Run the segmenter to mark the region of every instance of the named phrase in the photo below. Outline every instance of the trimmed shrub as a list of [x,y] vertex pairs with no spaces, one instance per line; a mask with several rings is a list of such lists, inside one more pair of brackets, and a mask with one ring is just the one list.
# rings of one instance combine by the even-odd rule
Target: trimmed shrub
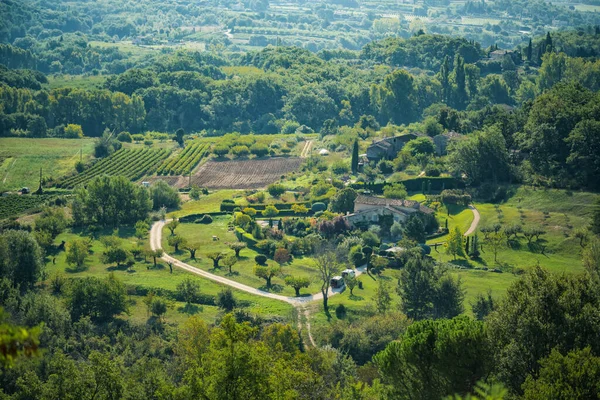
[[117,140],[121,142],[132,143],[133,139],[130,133],[125,131],[120,133],[119,133],[117,137]]
[[194,222],[198,224],[210,224],[213,222],[213,218],[209,215],[204,214],[201,218],[195,220]]
[[312,205],[311,210],[314,212],[324,211],[328,208],[327,207],[324,202],[317,202]]
[[260,254],[256,256],[255,257],[255,262],[259,265],[265,265],[267,261],[267,257],[264,255]]

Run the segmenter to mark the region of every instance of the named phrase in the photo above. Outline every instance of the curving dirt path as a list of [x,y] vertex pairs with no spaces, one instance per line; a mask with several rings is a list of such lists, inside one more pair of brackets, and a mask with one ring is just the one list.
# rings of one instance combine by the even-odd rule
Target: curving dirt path
[[473,212],[474,218],[469,228],[464,234],[464,236],[467,236],[473,234],[476,230],[480,221],[480,216],[479,211],[472,205],[468,205],[469,209]]
[[[323,299],[322,293],[313,294],[309,296],[297,297],[284,296],[264,291],[220,276],[211,273],[183,262],[169,255],[163,249],[163,254],[162,259],[173,264],[173,265],[192,273],[245,292],[256,295],[286,302],[296,307],[306,304],[310,302]],[[150,246],[152,250],[162,249],[162,230],[164,226],[168,221],[159,221],[153,224],[150,233]],[[339,293],[342,289],[330,289],[328,298]],[[358,276],[367,270],[364,266],[356,269],[356,276]]]

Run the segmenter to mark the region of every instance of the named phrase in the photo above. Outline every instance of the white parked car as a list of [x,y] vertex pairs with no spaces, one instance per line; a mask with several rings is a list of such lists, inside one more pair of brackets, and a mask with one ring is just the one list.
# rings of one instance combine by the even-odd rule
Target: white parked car
[[344,278],[351,277],[349,278],[354,278],[356,274],[355,270],[351,269],[344,269],[346,270],[342,271],[342,277]]

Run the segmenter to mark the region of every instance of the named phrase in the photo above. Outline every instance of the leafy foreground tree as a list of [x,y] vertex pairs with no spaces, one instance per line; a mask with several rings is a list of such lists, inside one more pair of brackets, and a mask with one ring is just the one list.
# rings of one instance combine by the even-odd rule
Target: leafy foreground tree
[[197,366],[187,370],[184,380],[187,385],[185,395],[190,398],[225,399],[276,398],[284,393],[291,398],[315,397],[320,398],[332,398],[342,395],[354,381],[352,363],[348,363],[349,359],[334,350],[309,349],[306,353],[300,353],[300,339],[297,332],[289,325],[273,324],[266,328],[260,337],[258,330],[247,323],[236,323],[233,315],[229,314],[224,317],[219,326],[211,329],[197,317],[192,317],[184,325],[176,352],[185,366]]
[[84,226],[90,224],[95,224],[103,226],[118,227],[124,224],[134,224],[138,221],[147,219],[152,203],[147,189],[131,182],[123,176],[102,176],[92,179],[86,186],[77,189],[71,206],[72,210],[73,222],[75,226]]
[[524,399],[530,400],[555,399],[595,399],[600,397],[600,358],[593,354],[589,346],[584,349],[571,351],[564,356],[557,349],[553,349],[548,357],[540,361],[541,369],[536,379],[530,375],[524,384]]
[[9,230],[0,234],[0,278],[6,278],[15,286],[20,285],[24,288],[33,286],[41,276],[45,267],[43,261],[42,254],[42,250],[32,234],[26,231],[20,230]]
[[177,290],[179,295],[188,305],[195,301],[198,294],[200,290],[200,286],[197,280],[190,278],[186,278],[177,285]]
[[464,294],[460,279],[454,279],[442,266],[436,266],[432,260],[421,255],[420,250],[416,249],[412,251],[401,273],[397,289],[402,301],[401,306],[404,313],[409,317],[416,320],[431,318],[450,318],[460,315],[464,310],[463,306]]
[[600,302],[599,287],[589,275],[559,275],[550,273],[538,266],[533,268],[514,284],[510,286],[504,299],[493,313],[487,317],[488,331],[495,356],[496,377],[514,394],[523,395],[523,384],[528,375],[540,376],[540,360],[550,355],[552,349],[558,349],[563,355],[574,349],[589,346],[593,354],[600,354],[600,343],[596,332],[600,332],[600,320],[596,317],[600,311]]
[[128,310],[125,286],[111,273],[107,278],[101,279],[94,277],[89,277],[75,280],[71,283],[71,287],[67,299],[67,303],[74,321],[82,317],[87,316],[96,321],[106,321],[119,314]]
[[150,194],[154,210],[158,210],[162,207],[165,207],[169,209],[174,209],[179,207],[181,203],[181,198],[180,200],[179,194],[176,189],[164,181],[158,180],[151,186],[150,190]]
[[378,367],[384,382],[390,385],[390,398],[399,399],[437,399],[456,393],[470,393],[478,381],[486,377],[492,367],[486,331],[483,323],[463,316],[448,320],[429,320],[417,322],[407,328],[406,333],[397,341],[392,342],[372,359]]
[[28,329],[24,327],[17,326],[7,321],[8,316],[4,309],[0,307],[0,366],[12,366],[16,360],[22,357],[28,357],[36,355],[38,351],[39,341],[38,337],[41,329],[38,327],[32,329]]

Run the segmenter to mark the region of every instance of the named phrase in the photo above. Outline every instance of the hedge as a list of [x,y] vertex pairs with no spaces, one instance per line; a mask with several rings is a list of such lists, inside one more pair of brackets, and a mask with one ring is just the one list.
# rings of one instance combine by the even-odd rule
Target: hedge
[[[291,203],[264,204],[250,204],[246,207],[250,208],[254,208],[255,210],[260,211],[264,210],[267,206],[271,205],[281,211],[284,210],[291,210],[291,207],[296,204],[303,205],[310,209],[312,202],[293,202]],[[221,212],[230,212],[234,211],[234,209],[238,207],[244,209],[240,205],[232,204],[225,201],[221,203],[220,208]]]
[[[310,210],[306,213],[298,214],[291,210],[280,210],[277,216],[273,217],[273,219],[276,219],[282,217],[296,216],[297,217],[305,216],[309,216],[313,214],[313,212],[309,209]],[[256,217],[265,218],[267,218],[262,215],[262,211],[258,211],[256,215]]]
[[198,219],[202,218],[204,215],[208,215],[212,217],[218,216],[229,215],[229,213],[227,212],[208,212],[206,213],[191,214],[178,218],[178,220],[182,223],[193,223]]
[[[452,177],[420,177],[418,178],[408,179],[400,182],[406,187],[407,191],[416,192],[422,191],[424,182],[427,190],[440,191],[447,189],[461,189],[465,187],[464,183]],[[362,189],[369,190],[376,194],[382,194],[385,187],[393,183],[382,182],[380,183],[355,183],[350,185],[354,190]],[[431,182],[431,187],[428,186]]]
[[249,233],[240,227],[236,227],[235,229],[235,233],[238,240],[243,242],[247,244],[250,248],[251,247],[255,248],[258,241]]

